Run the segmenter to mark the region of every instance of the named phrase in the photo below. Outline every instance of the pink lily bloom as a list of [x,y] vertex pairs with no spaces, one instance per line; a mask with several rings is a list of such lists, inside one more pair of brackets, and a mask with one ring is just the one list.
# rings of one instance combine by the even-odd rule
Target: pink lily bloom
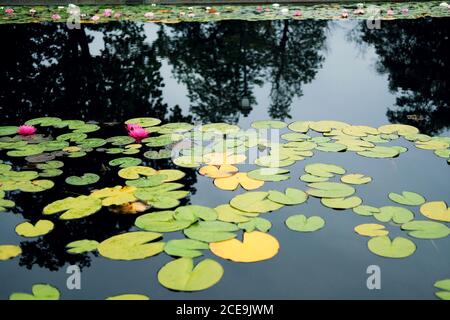
[[154,18],[154,13],[152,12],[146,12],[144,15],[145,18],[150,19]]
[[299,10],[295,10],[293,14],[294,17],[298,17],[302,16],[302,12]]
[[127,125],[128,135],[131,137],[135,139],[138,143],[149,136],[149,132],[142,127],[138,125],[133,124],[129,124]]
[[390,10],[387,10],[387,15],[389,16],[393,16],[394,15],[394,11],[392,9],[388,9]]
[[52,18],[53,21],[57,21],[61,19],[61,16],[58,14],[53,14],[51,18]]
[[106,17],[111,17],[112,13],[112,9],[105,9],[103,12],[103,16]]
[[14,13],[14,9],[10,8],[6,8],[8,9],[5,9],[5,13],[10,15]]
[[37,130],[34,126],[28,125],[23,125],[18,128],[17,133],[23,136],[28,136],[33,135],[35,134]]

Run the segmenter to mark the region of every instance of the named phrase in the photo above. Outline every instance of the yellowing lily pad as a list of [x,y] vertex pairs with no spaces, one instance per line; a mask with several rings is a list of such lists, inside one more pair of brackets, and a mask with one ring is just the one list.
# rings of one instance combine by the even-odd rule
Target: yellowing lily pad
[[130,232],[117,235],[105,240],[98,245],[98,252],[104,257],[115,260],[134,260],[147,258],[155,255],[163,251],[164,246],[164,242],[152,242],[162,237],[161,234],[157,233],[140,231]]
[[256,180],[265,181],[283,181],[289,179],[289,176],[286,174],[289,173],[289,170],[281,168],[261,168],[259,169],[253,170],[249,172],[248,173],[248,177],[249,177]]
[[406,238],[401,237],[397,237],[392,240],[387,236],[372,237],[368,242],[368,247],[371,252],[375,254],[383,257],[392,258],[405,258],[413,254],[416,249],[416,245],[410,240]]
[[218,152],[214,153],[209,153],[204,155],[203,157],[203,161],[205,164],[212,165],[220,166],[223,165],[231,165],[238,164],[243,162],[248,158],[243,154],[237,154],[226,152]]
[[307,173],[318,177],[329,178],[333,177],[336,174],[345,174],[345,169],[339,166],[331,164],[315,163],[304,166],[306,167],[305,168],[305,172]]
[[126,187],[119,186],[115,186],[117,187],[106,188],[95,191],[91,193],[90,197],[96,199],[101,199],[101,204],[104,206],[121,205],[133,202],[137,200],[134,194],[137,190],[136,187],[130,186],[124,186]]
[[362,174],[348,174],[341,177],[341,181],[345,183],[350,184],[358,185],[370,183],[372,180],[372,178],[364,175]]
[[368,224],[361,224],[357,226],[354,228],[355,232],[363,236],[374,237],[383,236],[387,236],[389,233],[389,231],[385,229],[385,226],[380,224],[374,224],[370,223]]
[[444,201],[435,201],[431,202],[428,202],[424,204],[420,207],[420,211],[422,214],[430,219],[435,220],[446,222],[450,222],[450,209]]
[[248,177],[246,173],[237,173],[231,176],[222,178],[218,178],[214,180],[214,185],[219,188],[223,190],[227,190],[231,191],[236,189],[240,186],[247,190],[254,190],[259,188],[264,185],[264,181],[256,180]]
[[40,220],[38,221],[37,221],[35,225],[34,225],[29,222],[24,222],[17,225],[15,229],[16,233],[21,236],[26,237],[36,237],[48,234],[50,232],[53,230],[54,226],[53,222],[52,222],[48,220]]
[[0,261],[5,261],[13,258],[21,254],[22,252],[21,248],[19,246],[13,245],[0,245]]
[[62,212],[64,212],[59,218],[63,220],[67,220],[83,218],[93,214],[97,212],[101,209],[102,205],[102,201],[93,197],[83,196],[76,197],[78,198],[70,197],[56,201],[46,206],[43,210],[44,215],[50,215]]
[[335,209],[342,210],[354,208],[359,206],[363,203],[361,198],[356,196],[351,196],[353,197],[343,198],[323,198],[322,197],[321,202],[324,206]]
[[48,284],[36,284],[32,286],[32,294],[24,293],[14,293],[10,295],[9,300],[59,300],[60,294],[58,289]]
[[84,239],[85,240],[79,240],[71,242],[66,245],[66,248],[68,248],[67,252],[74,254],[80,254],[97,250],[97,248],[99,244],[97,241]]
[[123,295],[119,295],[108,297],[107,296],[106,300],[130,300],[134,301],[143,300],[150,300],[150,298],[148,296],[140,294],[121,294]]
[[332,182],[319,182],[315,183],[311,183],[307,185],[311,188],[305,191],[312,196],[322,198],[342,198],[350,196],[355,193],[355,189],[348,185],[340,183]]
[[131,180],[139,179],[142,176],[151,176],[157,174],[156,170],[150,167],[138,166],[131,166],[122,169],[118,172],[119,176],[124,179]]
[[160,269],[158,273],[158,281],[165,287],[172,290],[183,291],[198,291],[207,289],[219,282],[223,275],[224,271],[222,265],[211,259],[205,259],[201,261],[194,267],[193,258],[179,258],[179,259],[169,262]]
[[398,156],[400,152],[397,148],[393,147],[375,146],[375,147],[362,151],[357,152],[359,155],[370,158],[393,158]]
[[222,165],[219,167],[211,165],[207,165],[199,169],[199,174],[204,175],[214,179],[217,178],[221,178],[228,177],[232,175],[237,172],[238,172],[238,168],[232,165]]
[[73,176],[66,178],[65,182],[68,184],[78,186],[83,186],[97,183],[100,179],[101,178],[97,175],[92,173],[87,173],[80,177],[76,176]]
[[242,242],[236,239],[232,239],[220,242],[210,243],[210,250],[216,255],[223,258],[237,262],[255,262],[270,259],[278,253],[279,249],[279,244],[276,238],[266,233],[256,231],[244,233]]
[[285,223],[289,229],[294,230],[292,231],[307,232],[313,232],[318,230],[324,227],[325,223],[325,222],[321,217],[317,216],[306,217],[305,215],[300,214],[298,215],[293,215],[286,219]]

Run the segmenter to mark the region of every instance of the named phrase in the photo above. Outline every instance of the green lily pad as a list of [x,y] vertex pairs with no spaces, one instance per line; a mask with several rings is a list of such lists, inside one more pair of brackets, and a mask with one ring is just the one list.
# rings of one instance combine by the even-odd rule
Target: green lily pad
[[134,118],[126,121],[125,123],[128,124],[133,124],[138,125],[145,128],[155,126],[161,123],[161,120],[157,119],[158,118],[143,117],[141,118]]
[[253,170],[247,173],[248,177],[256,180],[265,181],[284,181],[289,179],[288,172],[289,174],[289,170],[280,168],[262,168],[254,170]]
[[295,121],[288,125],[288,128],[293,131],[302,133],[306,133],[309,129],[309,125],[313,122],[309,121]]
[[133,260],[144,259],[155,255],[163,251],[165,243],[161,242],[153,242],[161,237],[161,234],[157,233],[141,231],[137,231],[135,232],[129,232],[117,235],[114,236],[103,241],[99,244],[97,249],[103,257],[115,260]]
[[28,237],[36,237],[48,234],[50,232],[53,230],[54,226],[53,222],[52,222],[48,220],[40,220],[38,221],[37,221],[35,225],[34,225],[29,222],[24,222],[19,224],[15,227],[15,231],[19,236]]
[[283,205],[270,200],[267,198],[269,194],[268,192],[248,192],[235,196],[230,202],[231,206],[239,210],[247,212],[254,212],[263,213],[280,209]]
[[71,242],[66,245],[67,251],[68,253],[77,254],[82,254],[87,252],[91,252],[97,250],[97,248],[99,244],[100,243],[94,240],[89,240],[85,239],[83,240],[79,240]]
[[121,178],[129,180],[134,180],[138,179],[142,176],[146,177],[155,175],[157,172],[156,170],[150,167],[140,166],[130,166],[125,168],[124,168],[119,171],[118,174]]
[[359,206],[363,203],[361,198],[356,196],[351,196],[353,197],[343,198],[322,198],[321,201],[322,204],[327,207],[339,210],[342,210],[354,208]]
[[195,240],[189,239],[177,239],[168,241],[163,250],[168,254],[172,256],[192,258],[198,257],[203,255],[201,250],[205,250],[209,249],[209,245],[207,243]]
[[118,158],[110,161],[109,164],[111,166],[117,166],[121,168],[125,168],[139,166],[142,162],[142,160],[138,158],[128,157],[121,157],[123,158]]
[[268,220],[263,218],[257,217],[256,218],[252,218],[248,221],[239,223],[238,226],[239,228],[244,230],[247,232],[251,232],[257,230],[261,231],[262,232],[268,232],[272,226],[271,222]]
[[183,133],[189,131],[195,127],[189,123],[179,122],[177,123],[170,123],[162,125],[158,131],[158,132],[162,134],[177,133]]
[[115,146],[122,146],[130,144],[135,143],[135,139],[129,136],[114,136],[116,137],[111,137],[105,140],[109,143],[110,143]]
[[0,127],[0,136],[4,136],[13,135],[17,133],[18,127],[16,126],[4,126]]
[[435,239],[444,238],[450,235],[450,229],[445,224],[433,221],[414,220],[401,225],[402,230],[407,230],[409,235],[416,238],[423,239]]
[[150,298],[148,296],[140,294],[120,294],[122,295],[111,296],[106,298],[106,300],[124,300],[139,301],[150,300]]
[[445,280],[440,280],[434,283],[434,287],[447,291],[450,291],[450,279],[443,279]]
[[373,215],[378,221],[383,222],[388,222],[392,220],[395,223],[399,224],[403,224],[408,222],[414,219],[414,213],[408,209],[402,207],[392,206],[385,206],[380,208],[379,207],[380,212]]
[[221,221],[228,222],[237,223],[241,223],[249,221],[251,217],[255,217],[259,215],[259,213],[252,213],[239,210],[232,207],[228,204],[224,204],[216,207],[215,209],[217,213],[217,219]]
[[194,267],[193,258],[179,258],[179,259],[169,262],[158,271],[158,281],[165,287],[172,290],[183,291],[198,291],[207,289],[219,282],[223,275],[224,271],[222,266],[214,260],[208,259],[203,260]]
[[186,206],[178,207],[175,211],[175,216],[174,214],[175,219],[184,220],[189,220],[194,222],[200,219],[207,221],[211,221],[216,220],[218,215],[216,210],[205,206],[197,205],[188,205]]
[[393,158],[398,156],[400,152],[397,148],[393,147],[375,146],[375,147],[368,149],[364,151],[358,151],[357,154],[358,154],[365,157],[372,158]]
[[307,173],[318,177],[329,178],[333,177],[336,174],[345,174],[345,169],[339,166],[331,164],[315,163],[314,164],[310,164],[305,166],[305,172]]
[[188,237],[192,239],[201,241],[206,242],[216,242],[231,239],[236,237],[236,233],[233,233],[239,229],[235,224],[219,221],[200,221],[195,224],[184,230],[184,234]]
[[326,152],[342,152],[346,150],[347,150],[347,146],[343,144],[335,142],[326,142],[322,143],[317,144],[319,145],[314,149],[321,151]]
[[406,238],[401,237],[397,237],[392,240],[387,236],[372,237],[368,242],[368,247],[371,252],[375,254],[383,257],[392,258],[405,258],[412,255],[416,249],[416,245],[410,240]]
[[277,120],[261,120],[257,121],[254,121],[251,125],[253,128],[258,129],[280,129],[286,127],[287,125],[285,122]]
[[60,296],[60,293],[58,289],[48,284],[36,284],[32,286],[32,294],[24,293],[14,293],[10,295],[9,300],[59,300]]
[[[3,199],[1,196],[0,199],[0,212],[2,212],[6,211],[6,208],[11,208],[15,207],[15,205],[14,201]],[[0,191],[1,194],[4,191]]]
[[78,177],[79,176],[71,176],[67,178],[66,178],[65,182],[68,184],[76,186],[82,186],[89,185],[97,183],[100,179],[101,178],[97,175],[92,173],[87,173],[82,176]]
[[75,198],[71,197],[56,201],[46,206],[43,210],[44,215],[50,215],[62,212],[64,212],[59,218],[63,220],[67,220],[83,218],[93,214],[99,211],[102,207],[102,201],[96,198],[85,196],[80,196]]
[[174,159],[173,158],[173,163],[178,166],[188,168],[195,168],[199,167],[202,163],[203,162],[203,158],[200,156],[193,156],[187,155],[189,156],[181,156]]
[[41,170],[58,169],[63,167],[64,165],[65,164],[61,161],[57,161],[55,160],[53,161],[49,161],[46,163],[41,163],[36,165],[37,168]]
[[34,125],[47,126],[54,126],[59,124],[63,121],[59,118],[55,117],[39,117],[41,118],[37,118],[29,120],[26,122],[24,123],[27,125],[31,125],[36,126]]
[[313,232],[318,230],[324,227],[325,223],[325,222],[321,217],[317,216],[306,217],[305,215],[300,214],[298,215],[293,215],[286,219],[285,223],[289,229],[294,230],[292,231],[307,232]]
[[148,151],[143,154],[144,157],[148,159],[154,160],[165,159],[171,158],[172,153],[171,150],[167,150],[163,149],[164,150],[153,151],[155,150]]
[[211,123],[209,124],[203,125],[200,127],[200,131],[203,132],[208,132],[224,134],[229,134],[237,132],[240,130],[239,126],[229,124],[225,123]]
[[422,205],[426,201],[424,197],[419,194],[413,192],[405,191],[401,193],[403,194],[392,193],[392,192],[388,194],[389,199],[397,203],[405,205],[415,206]]
[[0,261],[5,261],[13,258],[16,257],[22,253],[20,246],[14,245],[0,245]]
[[355,193],[355,189],[348,185],[340,183],[334,182],[319,182],[313,183],[308,184],[309,189],[305,192],[311,196],[322,198],[344,198],[352,195]]
[[161,211],[145,214],[140,216],[136,219],[135,224],[138,228],[148,231],[159,232],[172,232],[182,230],[190,226],[194,221],[190,220],[184,220],[178,219],[177,221],[174,217],[174,211]]
[[310,136],[307,135],[302,133],[294,132],[292,133],[286,133],[281,135],[281,138],[288,141],[302,141],[310,139]]
[[151,187],[161,185],[167,179],[167,175],[158,174],[156,175],[147,177],[143,177],[136,180],[130,180],[126,181],[126,185],[131,186],[137,187],[138,188]]
[[364,216],[372,216],[375,214],[380,212],[379,208],[378,208],[371,206],[363,205],[361,205],[354,208],[353,209],[354,212],[359,215]]
[[80,132],[73,132],[71,133],[62,134],[55,139],[58,141],[66,141],[75,142],[80,142],[86,139],[87,137],[88,136],[84,133]]
[[104,146],[107,142],[106,140],[99,138],[89,138],[79,142],[79,147],[84,148],[98,148]]
[[44,148],[42,146],[38,145],[28,145],[21,148],[7,152],[7,155],[11,157],[26,157],[40,154],[44,152]]
[[285,193],[276,190],[272,190],[268,191],[268,195],[267,198],[272,201],[278,203],[285,205],[297,205],[306,202],[308,195],[303,191],[298,189],[292,188],[286,188]]

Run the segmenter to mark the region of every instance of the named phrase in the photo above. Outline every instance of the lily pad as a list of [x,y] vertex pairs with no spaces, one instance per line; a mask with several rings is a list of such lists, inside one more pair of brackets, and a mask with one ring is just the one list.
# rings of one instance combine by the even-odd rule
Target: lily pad
[[380,212],[373,215],[378,221],[384,222],[388,222],[392,220],[395,223],[399,224],[403,224],[410,221],[414,219],[414,213],[408,209],[402,207],[394,206],[386,206],[379,208]]
[[203,162],[203,158],[200,156],[181,156],[174,159],[173,158],[173,163],[178,166],[188,168],[195,168],[199,167],[202,163]]
[[226,222],[241,223],[249,221],[251,217],[255,217],[259,215],[259,213],[254,213],[242,211],[232,207],[228,204],[224,204],[216,207],[215,209],[217,213],[217,218],[218,220]]
[[9,300],[59,300],[60,294],[58,289],[48,284],[36,284],[32,286],[32,294],[26,293],[14,293],[10,295]]
[[83,240],[79,240],[71,242],[66,245],[66,248],[68,248],[67,252],[74,254],[82,254],[88,252],[96,251],[99,244],[100,243],[94,240],[89,240],[85,239]]
[[230,201],[230,205],[235,208],[242,211],[263,213],[280,209],[283,205],[270,200],[267,198],[269,194],[268,192],[248,192],[236,196]]
[[38,155],[44,152],[45,149],[42,146],[38,145],[29,145],[22,147],[15,150],[9,151],[7,153],[8,156],[13,157],[26,157],[31,156]]
[[66,178],[65,182],[68,184],[78,186],[82,186],[89,185],[97,183],[100,179],[101,178],[97,175],[92,173],[87,173],[82,176],[78,177],[79,176],[71,176],[67,178]]
[[247,175],[247,173],[236,173],[228,177],[218,178],[214,180],[214,185],[220,189],[225,190],[231,191],[235,190],[240,186],[246,190],[254,190],[259,188],[264,185],[264,181],[262,181],[250,178]]
[[120,294],[122,295],[111,296],[106,298],[106,300],[129,300],[133,301],[146,300],[150,300],[150,298],[148,296],[140,294]]
[[329,178],[333,177],[336,174],[345,174],[345,169],[339,166],[331,164],[315,163],[314,164],[310,164],[305,166],[305,172],[307,173],[318,177]]
[[360,155],[369,158],[393,158],[398,156],[400,152],[397,148],[393,147],[376,146],[373,148],[371,148],[364,151],[360,151],[356,153]]
[[372,237],[368,242],[368,247],[371,252],[375,254],[383,257],[392,258],[405,258],[412,255],[416,249],[416,245],[410,240],[406,238],[401,237],[397,237],[392,240],[387,236]]
[[280,181],[284,181],[289,179],[289,175],[288,177],[289,170],[281,168],[261,168],[259,169],[253,170],[249,172],[248,173],[248,177],[249,177],[253,179],[263,181],[274,181],[272,182]]
[[353,209],[354,212],[359,215],[364,216],[372,216],[375,214],[380,212],[380,209],[372,206],[362,205],[361,205],[354,208]]
[[148,258],[162,252],[165,244],[162,242],[153,242],[161,237],[161,234],[157,233],[141,231],[137,231],[135,232],[129,232],[117,235],[114,236],[105,240],[98,245],[98,252],[104,257],[115,260],[135,260]]
[[115,159],[110,161],[109,164],[111,166],[118,166],[121,168],[125,168],[139,166],[142,162],[142,160],[138,158],[128,157],[123,157],[121,158]]
[[311,121],[295,121],[288,125],[288,128],[293,131],[302,133],[306,133],[309,129],[309,125],[313,122]]
[[195,224],[184,230],[184,234],[188,237],[192,239],[201,241],[206,242],[215,242],[227,240],[236,237],[235,231],[239,229],[235,224],[219,221],[200,221]]
[[385,226],[380,224],[374,224],[370,223],[368,224],[361,224],[357,226],[354,228],[355,232],[363,236],[374,237],[383,236],[387,236],[389,233],[389,231],[385,229]]
[[325,223],[325,222],[321,217],[317,216],[306,217],[305,215],[300,214],[298,215],[293,215],[288,218],[287,218],[285,222],[288,228],[294,231],[305,232],[313,232],[318,230],[324,227]]
[[126,185],[131,186],[138,188],[151,187],[161,185],[167,179],[167,175],[159,174],[158,174],[151,176],[147,177],[143,177],[136,180],[130,180],[126,181]]
[[354,208],[359,206],[363,203],[361,198],[356,196],[351,196],[353,197],[343,198],[322,198],[321,201],[322,204],[327,207],[339,210],[342,210]]
[[242,222],[238,224],[239,228],[244,230],[247,232],[251,232],[257,230],[263,232],[268,232],[272,226],[271,222],[268,220],[263,218],[257,217],[255,217],[246,222]]
[[145,158],[153,160],[166,159],[170,158],[172,155],[172,151],[163,149],[164,150],[159,150],[157,151],[153,150],[145,152],[143,155]]
[[131,166],[124,168],[119,171],[118,174],[121,178],[129,180],[133,180],[138,179],[142,176],[151,176],[157,174],[156,170],[150,167],[140,166]]
[[344,198],[352,195],[355,193],[355,189],[348,185],[340,183],[332,182],[318,182],[316,183],[312,183],[308,184],[309,189],[305,192],[308,194],[315,197],[324,198]]
[[370,183],[372,180],[372,178],[364,175],[362,174],[348,174],[341,177],[341,181],[348,184],[358,185]]
[[198,291],[207,289],[219,282],[223,275],[224,271],[222,265],[211,259],[205,259],[201,261],[194,267],[193,258],[179,258],[179,259],[169,262],[160,269],[158,273],[158,281],[165,287],[172,290],[183,291]]
[[388,194],[389,199],[397,203],[405,205],[417,206],[422,204],[426,201],[424,197],[419,194],[412,192],[407,191],[403,191],[402,194],[392,193],[392,192]]
[[422,214],[430,219],[435,220],[446,222],[450,222],[450,209],[444,201],[435,201],[431,202],[428,202],[424,204],[420,207],[420,211]]
[[184,220],[188,220],[194,222],[200,219],[207,221],[211,221],[216,220],[218,215],[216,210],[205,206],[197,205],[189,205],[185,206],[179,207],[175,210],[174,219]]
[[83,218],[93,214],[97,212],[102,208],[102,204],[101,200],[93,197],[84,196],[80,196],[75,198],[71,197],[56,201],[46,206],[43,210],[44,215],[50,215],[62,212],[64,212],[59,218],[63,220],[67,220]]
[[254,121],[251,125],[253,128],[258,129],[280,129],[286,127],[287,125],[285,122],[277,120],[261,120],[257,121]]
[[172,232],[182,230],[190,226],[193,222],[192,220],[188,220],[174,219],[174,211],[160,211],[142,215],[137,218],[134,224],[141,229],[148,231],[159,232]]
[[14,245],[0,245],[0,261],[5,261],[13,258],[16,257],[22,253],[20,246]]
[[17,133],[18,127],[16,126],[4,126],[0,127],[0,136],[4,136],[13,135]]
[[279,191],[275,190],[272,190],[268,191],[268,195],[267,198],[272,201],[278,203],[285,205],[297,205],[306,202],[308,196],[304,191],[294,188],[286,188],[285,192],[283,193]]
[[329,180],[329,178],[315,176],[310,174],[307,174],[300,176],[300,180],[307,183],[321,182],[325,182]]
[[16,226],[15,231],[19,236],[28,237],[36,237],[48,234],[52,231],[54,227],[54,223],[48,220],[38,220],[35,225],[29,222],[25,222],[21,223]]
[[445,224],[433,221],[414,220],[406,223],[401,226],[402,229],[409,231],[408,234],[413,237],[421,239],[437,239],[447,237],[450,233],[450,229]]
[[206,250],[210,248],[207,243],[196,240],[188,239],[174,239],[166,243],[164,250],[168,255],[174,256],[192,258],[198,257],[203,255],[202,250]]
[[232,239],[224,241],[209,243],[210,250],[216,255],[222,258],[237,262],[255,262],[270,259],[278,253],[280,245],[277,239],[271,235],[263,232],[254,231],[244,233],[242,242],[236,239]]

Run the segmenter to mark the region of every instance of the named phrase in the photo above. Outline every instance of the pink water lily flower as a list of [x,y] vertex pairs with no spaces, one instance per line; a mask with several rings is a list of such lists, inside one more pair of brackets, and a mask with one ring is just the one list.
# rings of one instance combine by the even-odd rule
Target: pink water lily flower
[[91,20],[95,22],[99,20],[100,20],[100,16],[96,15],[95,15],[91,17]]
[[113,9],[105,9],[103,12],[103,16],[106,17],[111,17],[113,11],[111,10]]
[[33,135],[35,134],[37,130],[34,126],[28,125],[23,125],[18,128],[17,133],[23,136],[28,136]]
[[136,140],[136,142],[140,143],[141,141],[149,136],[149,132],[141,126],[133,124],[129,124],[127,125],[128,135]]
[[387,11],[387,15],[389,16],[393,16],[394,14],[394,10],[390,9],[388,10]]
[[344,9],[341,14],[341,17],[344,18],[348,18],[349,15],[347,10],[345,9]]
[[10,8],[6,8],[8,9],[5,9],[5,13],[10,15],[14,13],[14,9]]
[[117,19],[121,18],[122,14],[123,13],[118,12],[114,14],[114,18]]
[[152,19],[154,17],[154,13],[152,12],[146,12],[144,15],[145,18]]
[[61,19],[61,16],[58,14],[53,14],[51,18],[52,18],[53,21],[57,21]]
[[293,14],[294,17],[298,17],[302,16],[302,12],[299,10],[295,10]]

